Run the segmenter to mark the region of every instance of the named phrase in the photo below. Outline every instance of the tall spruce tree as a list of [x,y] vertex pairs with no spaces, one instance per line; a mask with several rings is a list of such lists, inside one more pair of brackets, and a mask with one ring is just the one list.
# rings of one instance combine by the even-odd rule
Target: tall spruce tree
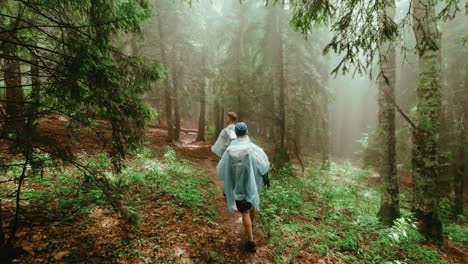
[[[115,208],[121,212],[124,218],[131,217],[132,212],[126,208],[118,198],[115,188],[104,174],[88,168],[86,164],[81,164],[74,153],[69,150],[73,142],[59,142],[47,135],[35,136],[23,129],[26,124],[29,129],[33,129],[39,119],[52,114],[60,114],[67,120],[63,127],[74,137],[81,128],[87,128],[92,134],[96,129],[97,120],[105,120],[110,124],[111,132],[109,154],[112,159],[114,172],[119,173],[122,169],[126,154],[139,147],[144,139],[143,130],[152,116],[151,110],[145,102],[143,96],[151,87],[152,83],[162,77],[161,67],[144,58],[127,56],[125,51],[118,48],[118,36],[123,33],[138,34],[142,23],[151,16],[152,11],[147,1],[142,0],[118,1],[91,0],[79,1],[26,1],[4,0],[0,2],[0,46],[2,50],[0,57],[5,63],[3,70],[8,95],[4,103],[8,115],[1,115],[2,123],[14,128],[0,135],[0,141],[18,149],[24,161],[22,173],[16,176],[16,212],[7,239],[2,229],[0,232],[2,247],[11,247],[16,239],[15,235],[19,222],[20,203],[24,179],[32,172],[28,168],[36,168],[41,162],[45,151],[51,159],[64,161],[75,165],[91,179],[95,187],[102,189],[105,196]],[[27,84],[24,80],[29,80],[32,87],[30,95],[26,96],[24,92]],[[1,157],[0,164],[7,165],[11,160]]]
[[[378,215],[382,222],[391,225],[400,216],[399,197],[399,186],[397,174],[396,159],[396,141],[395,106],[394,106],[396,74],[396,55],[394,43],[388,42],[382,45],[379,49],[379,59],[382,75],[378,82],[379,87],[378,96],[378,102],[379,108],[378,117],[379,125],[378,130],[379,140],[382,145],[379,155],[379,173],[382,178],[381,197],[380,209]],[[393,23],[395,12],[394,2],[392,5],[381,11],[381,20],[380,18],[381,27],[386,28],[385,23]]]
[[440,130],[440,119],[442,107],[441,76],[441,63],[440,34],[437,27],[437,20],[435,10],[435,2],[427,0],[416,0],[413,4],[413,28],[415,33],[419,58],[419,80],[417,88],[417,95],[416,128],[413,132],[413,154],[412,159],[414,187],[414,200],[413,205],[416,215],[420,221],[420,230],[428,237],[437,240],[442,240],[442,224],[440,219],[439,206],[439,196],[437,184],[439,173],[439,160],[438,141]]

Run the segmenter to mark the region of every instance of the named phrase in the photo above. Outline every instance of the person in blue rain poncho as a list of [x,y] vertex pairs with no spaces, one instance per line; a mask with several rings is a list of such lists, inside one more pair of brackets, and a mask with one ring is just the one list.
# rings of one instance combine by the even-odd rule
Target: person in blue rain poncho
[[211,148],[212,152],[216,154],[220,159],[232,140],[236,139],[236,135],[234,129],[235,124],[237,120],[237,114],[234,112],[228,112],[226,116],[226,123],[227,127],[224,128],[220,133],[218,138],[216,142]]
[[247,134],[247,126],[244,122],[240,122],[235,125],[235,131],[237,138],[230,143],[223,155],[217,167],[217,175],[220,180],[224,181],[224,191],[226,196],[227,210],[231,213],[237,210],[241,212],[242,216],[242,220],[248,240],[245,245],[247,251],[252,252],[256,252],[256,246],[253,238],[252,223],[255,218],[256,212],[259,208],[260,203],[259,194],[264,183],[269,188],[268,172],[270,164],[267,156],[261,148],[251,142]]

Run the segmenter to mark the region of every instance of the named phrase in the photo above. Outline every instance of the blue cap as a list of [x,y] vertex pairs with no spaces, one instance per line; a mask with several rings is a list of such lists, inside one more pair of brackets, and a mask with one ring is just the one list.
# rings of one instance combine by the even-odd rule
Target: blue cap
[[245,122],[238,122],[237,124],[236,122],[235,129],[235,133],[237,134],[244,135],[246,134],[248,130],[247,126]]

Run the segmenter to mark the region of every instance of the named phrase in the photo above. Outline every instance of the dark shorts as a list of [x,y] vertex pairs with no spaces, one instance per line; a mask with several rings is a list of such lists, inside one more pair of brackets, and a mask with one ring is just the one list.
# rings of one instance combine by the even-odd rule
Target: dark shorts
[[249,202],[245,200],[240,200],[242,201],[236,200],[236,206],[238,210],[242,213],[249,211],[251,208],[252,210],[252,204]]

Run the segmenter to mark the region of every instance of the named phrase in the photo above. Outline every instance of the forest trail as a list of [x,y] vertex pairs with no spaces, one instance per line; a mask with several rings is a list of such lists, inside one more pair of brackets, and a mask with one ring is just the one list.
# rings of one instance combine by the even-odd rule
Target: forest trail
[[[112,263],[107,261],[104,244],[111,244],[120,239],[139,239],[143,241],[151,241],[154,237],[158,238],[158,250],[148,247],[152,244],[148,242],[137,249],[149,256],[156,259],[161,256],[171,258],[177,263],[273,263],[272,251],[267,247],[266,236],[258,227],[254,227],[254,235],[257,245],[257,252],[253,254],[243,251],[243,244],[245,240],[240,214],[228,215],[226,208],[225,201],[222,190],[222,182],[216,179],[216,170],[217,158],[210,150],[211,142],[195,142],[196,135],[192,132],[181,133],[179,143],[166,143],[167,130],[163,127],[153,124],[146,129],[147,147],[159,153],[167,145],[174,149],[179,159],[187,159],[205,169],[207,178],[217,187],[217,192],[214,200],[206,201],[213,204],[218,216],[213,222],[191,221],[195,213],[185,210],[187,217],[180,219],[174,213],[174,209],[167,206],[171,202],[163,197],[160,201],[150,197],[143,197],[142,202],[145,206],[140,209],[142,220],[138,227],[127,227],[121,224],[117,213],[113,212],[106,213],[102,208],[94,208],[90,214],[91,224],[82,222],[71,224],[63,224],[43,218],[34,220],[34,229],[28,224],[21,227],[18,233],[21,248],[25,248],[29,253],[21,257],[22,263],[45,263],[47,259],[55,258],[65,253],[78,256],[90,263]],[[45,139],[53,139],[57,142],[63,143],[65,149],[75,153],[85,153],[93,155],[107,151],[111,143],[109,125],[105,122],[100,122],[95,131],[81,130],[79,144],[69,144],[71,136],[64,128],[67,120],[59,115],[53,115],[42,119],[39,128]],[[40,244],[40,248],[46,248],[50,241],[62,241],[63,237],[68,238],[66,243],[60,243],[58,247],[49,251],[36,252],[33,245]],[[143,263],[129,254],[127,257],[123,256],[120,263]],[[83,241],[96,241],[89,245],[87,250],[75,249],[71,245],[86,243]],[[129,246],[123,243],[116,246],[113,251],[120,250],[124,251]],[[29,219],[24,219],[21,223],[30,223]],[[82,225],[83,229],[75,228],[75,225]]]
[[267,246],[266,237],[258,227],[254,227],[254,237],[257,244],[257,252],[253,254],[245,252],[242,247],[245,240],[245,235],[243,229],[241,216],[237,212],[231,215],[227,213],[225,201],[223,194],[223,182],[217,179],[216,174],[217,157],[210,150],[211,144],[206,142],[198,142],[194,141],[196,136],[192,133],[181,133],[180,144],[177,145],[176,151],[196,162],[207,169],[208,175],[207,175],[219,191],[214,202],[220,216],[216,226],[211,227],[211,232],[219,238],[215,243],[215,250],[223,256],[226,263],[273,263],[271,250]]

